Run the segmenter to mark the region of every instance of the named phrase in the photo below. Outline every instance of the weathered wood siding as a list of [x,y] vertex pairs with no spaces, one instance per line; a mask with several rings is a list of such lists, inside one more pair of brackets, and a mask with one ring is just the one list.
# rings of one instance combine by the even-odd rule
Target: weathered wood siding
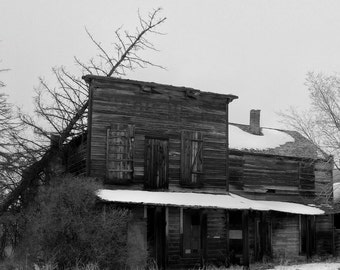
[[[224,265],[227,259],[226,216],[225,211],[221,210],[207,210],[202,214],[206,216],[207,223],[206,230],[206,239],[202,239],[202,241],[206,241],[206,262],[218,265]],[[202,261],[202,257],[198,254],[183,254],[182,237],[180,233],[180,208],[169,207],[169,224],[167,244],[168,258],[168,266],[175,269],[191,267],[198,267]],[[202,250],[202,256],[204,256],[204,250]]]
[[335,250],[335,254],[336,256],[340,256],[340,229],[335,229],[334,234],[334,240]]
[[315,220],[316,236],[316,253],[319,255],[333,254],[333,245],[335,238],[333,241],[333,219],[331,215],[322,215],[320,216],[316,216]]
[[[175,189],[179,187],[180,173],[181,137],[181,130],[198,131],[202,133],[203,143],[203,169],[204,173],[201,177],[205,188],[216,189],[225,189],[225,172],[226,168],[225,147],[225,116],[227,97],[222,95],[201,92],[185,88],[168,87],[160,85],[145,85],[117,80],[93,80],[91,84],[91,99],[90,110],[91,124],[90,175],[105,178],[105,168],[106,130],[111,124],[135,125],[134,174],[133,184],[143,184],[145,136],[163,137],[169,139],[169,188]],[[194,91],[195,97],[188,95],[189,91]]]
[[305,203],[311,201],[315,203],[316,198],[324,201],[329,193],[325,192],[332,182],[332,164],[321,160],[314,160],[254,153],[250,153],[234,150],[230,150],[230,163],[229,167],[230,173],[230,191],[252,198],[259,198],[263,199]]
[[216,265],[224,265],[227,259],[227,244],[226,215],[225,211],[221,210],[208,210],[207,213],[207,259],[208,263],[212,263]]
[[299,256],[300,246],[299,220],[299,216],[295,215],[280,213],[272,213],[272,249],[274,258],[293,258]]
[[170,268],[177,269],[185,268],[189,267],[200,266],[201,260],[201,256],[198,254],[184,254],[183,251],[182,238],[181,231],[180,208],[169,207],[169,219],[168,217],[169,227],[167,243],[167,250],[168,254],[167,259],[168,265]]

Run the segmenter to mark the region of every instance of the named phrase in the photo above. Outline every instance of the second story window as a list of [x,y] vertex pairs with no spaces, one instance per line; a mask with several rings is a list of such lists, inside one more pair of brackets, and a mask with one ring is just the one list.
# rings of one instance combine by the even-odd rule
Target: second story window
[[108,128],[107,131],[106,160],[106,182],[112,184],[126,184],[130,182],[133,178],[133,160],[134,138],[134,126],[132,125],[115,124]]
[[197,131],[182,131],[181,136],[181,184],[185,186],[185,185],[190,186],[198,186],[202,184],[203,164],[203,142],[202,133]]
[[145,153],[144,178],[145,176],[144,185],[145,189],[167,189],[169,184],[168,181],[169,159],[169,148],[168,143],[169,143],[167,138],[163,138],[145,137]]

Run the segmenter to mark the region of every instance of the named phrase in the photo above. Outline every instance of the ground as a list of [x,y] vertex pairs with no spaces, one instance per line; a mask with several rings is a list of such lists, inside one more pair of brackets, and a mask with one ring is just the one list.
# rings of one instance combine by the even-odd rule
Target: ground
[[274,268],[268,270],[340,270],[340,263],[311,263],[309,264],[294,265],[286,266],[277,266]]

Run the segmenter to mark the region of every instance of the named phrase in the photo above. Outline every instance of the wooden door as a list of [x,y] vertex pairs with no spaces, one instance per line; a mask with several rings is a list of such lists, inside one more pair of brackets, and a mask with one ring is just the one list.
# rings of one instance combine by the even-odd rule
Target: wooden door
[[169,160],[168,139],[155,138],[147,137],[145,140],[145,162],[144,175],[145,179],[144,184],[145,182],[145,188],[150,189],[168,189],[168,176]]
[[301,254],[305,254],[307,258],[311,258],[315,253],[316,249],[315,232],[315,218],[316,217],[312,216],[301,215],[300,218],[300,229],[301,245],[300,250],[301,248]]
[[264,256],[269,257],[271,257],[271,223],[270,216],[265,212],[257,212],[254,220],[254,224],[255,256],[255,261],[262,261],[264,257]]

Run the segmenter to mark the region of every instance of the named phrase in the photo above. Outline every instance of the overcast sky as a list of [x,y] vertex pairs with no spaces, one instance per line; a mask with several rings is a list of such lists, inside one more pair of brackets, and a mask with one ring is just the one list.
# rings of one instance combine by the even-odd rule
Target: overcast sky
[[142,15],[155,8],[163,7],[162,15],[167,16],[167,21],[158,29],[167,34],[163,36],[149,36],[160,52],[149,53],[150,60],[167,68],[166,71],[150,67],[129,74],[127,78],[196,88],[205,91],[234,94],[240,97],[231,104],[230,117],[232,122],[249,123],[249,109],[260,109],[262,125],[268,127],[282,127],[275,112],[294,106],[304,108],[308,105],[308,93],[304,84],[307,71],[323,72],[331,74],[340,71],[340,1],[284,0],[215,1],[183,0],[154,1],[74,0],[0,0],[0,68],[10,68],[10,72],[0,73],[0,79],[8,85],[2,90],[10,95],[10,100],[28,110],[32,109],[32,97],[40,75],[52,83],[51,68],[62,65],[75,72],[74,55],[85,61],[96,55],[97,51],[86,36],[85,27],[108,49],[112,43],[115,29],[121,26],[132,31],[138,23],[138,8]]

